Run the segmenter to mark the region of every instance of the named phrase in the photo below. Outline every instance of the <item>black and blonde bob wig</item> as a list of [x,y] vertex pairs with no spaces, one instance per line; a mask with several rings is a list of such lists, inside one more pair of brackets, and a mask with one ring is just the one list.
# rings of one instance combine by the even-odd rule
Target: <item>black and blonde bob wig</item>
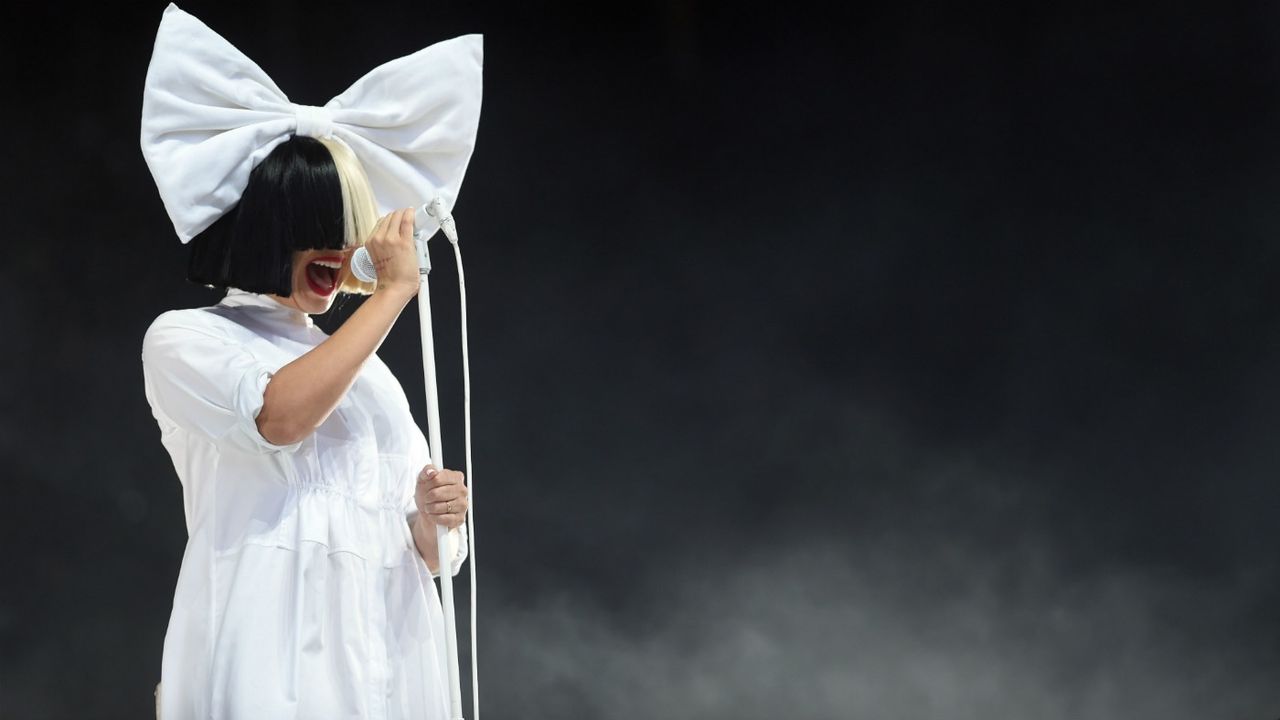
[[[252,170],[246,189],[235,206],[192,240],[187,279],[198,284],[222,288],[232,287],[251,292],[290,296],[292,291],[292,260],[294,251],[318,249],[346,250],[361,245],[377,221],[377,209],[367,177],[357,158],[344,143],[328,138],[294,136],[279,145]],[[371,294],[376,285],[362,283],[349,273],[339,292]]]

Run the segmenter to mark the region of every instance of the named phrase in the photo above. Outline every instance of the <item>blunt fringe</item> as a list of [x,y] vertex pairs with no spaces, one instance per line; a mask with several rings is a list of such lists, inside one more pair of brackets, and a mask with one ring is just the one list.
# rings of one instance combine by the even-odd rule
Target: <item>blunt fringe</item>
[[[204,231],[192,238],[187,275],[191,282],[218,288],[232,287],[251,292],[290,296],[292,291],[292,260],[294,251],[317,249],[342,250],[360,245],[375,224],[377,211],[365,173],[351,151],[341,142],[294,135],[277,147],[253,169],[239,202]],[[349,277],[338,290],[369,294],[374,288]]]

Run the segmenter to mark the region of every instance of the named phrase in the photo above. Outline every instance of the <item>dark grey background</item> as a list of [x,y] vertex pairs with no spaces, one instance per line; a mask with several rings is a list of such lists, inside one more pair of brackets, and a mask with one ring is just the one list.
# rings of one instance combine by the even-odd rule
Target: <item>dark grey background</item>
[[[322,104],[372,66],[461,32],[486,33],[485,103],[478,145],[456,212],[469,271],[483,711],[497,718],[1274,718],[1280,714],[1280,483],[1280,301],[1272,279],[1280,259],[1280,9],[1274,4],[1061,4],[1047,8],[903,2],[831,10],[799,3],[414,3],[190,2],[183,5],[257,61],[297,103]],[[180,489],[143,396],[138,352],[143,331],[162,310],[216,303],[218,294],[184,283],[185,260],[137,147],[141,88],[163,2],[4,10],[4,182],[8,299],[4,304],[0,633],[0,716],[18,718],[148,717],[184,536]],[[460,369],[452,256],[437,245],[434,286],[448,465],[462,465]],[[381,351],[423,418],[415,311],[409,310]],[[331,330],[354,308],[350,303],[322,323]],[[468,588],[457,588],[464,633]]]

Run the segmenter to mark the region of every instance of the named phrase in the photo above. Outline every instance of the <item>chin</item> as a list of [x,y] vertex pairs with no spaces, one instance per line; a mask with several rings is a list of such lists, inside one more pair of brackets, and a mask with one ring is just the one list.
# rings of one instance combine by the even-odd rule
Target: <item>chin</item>
[[296,293],[297,297],[296,300],[298,308],[309,314],[316,315],[325,313],[330,309],[337,294],[336,291],[328,296],[319,296],[311,292],[304,290]]

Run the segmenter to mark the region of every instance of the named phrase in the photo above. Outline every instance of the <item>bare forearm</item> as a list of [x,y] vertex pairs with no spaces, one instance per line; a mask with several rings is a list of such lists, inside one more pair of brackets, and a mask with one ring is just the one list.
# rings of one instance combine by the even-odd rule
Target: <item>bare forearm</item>
[[408,289],[389,288],[375,293],[329,338],[275,373],[265,390],[263,407],[257,418],[258,429],[265,439],[276,444],[290,444],[307,437],[332,413],[358,376],[361,366],[379,347],[412,295]]
[[439,570],[438,556],[439,552],[435,525],[421,514],[417,515],[412,528],[412,532],[417,550],[433,574],[438,574]]

